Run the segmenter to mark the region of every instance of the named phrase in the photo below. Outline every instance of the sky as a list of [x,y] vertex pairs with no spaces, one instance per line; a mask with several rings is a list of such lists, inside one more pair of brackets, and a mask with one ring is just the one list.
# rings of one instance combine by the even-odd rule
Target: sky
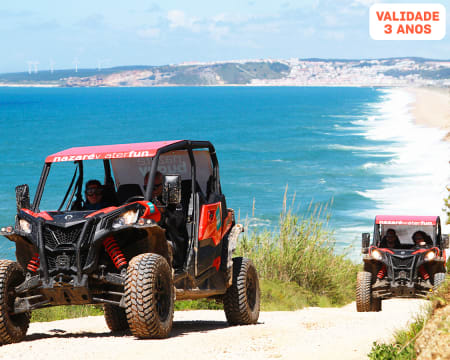
[[[390,1],[362,0],[259,0],[195,1],[170,0],[160,1],[130,0],[124,1],[94,0],[61,1],[55,0],[19,0],[0,2],[0,23],[1,43],[0,73],[28,71],[29,62],[34,62],[39,70],[57,69],[82,68],[109,67],[127,65],[155,65],[247,59],[334,58],[355,59],[414,56],[441,59],[450,59],[450,0],[400,0]],[[372,40],[369,35],[369,7],[375,2],[392,3],[440,3],[446,7],[447,34],[443,40],[429,41],[382,41]]]

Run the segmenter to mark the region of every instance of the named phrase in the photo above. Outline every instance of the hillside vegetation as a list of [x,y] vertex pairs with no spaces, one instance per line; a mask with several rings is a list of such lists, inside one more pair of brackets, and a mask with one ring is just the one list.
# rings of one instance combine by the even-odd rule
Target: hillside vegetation
[[[279,228],[272,232],[265,230],[258,232],[254,232],[242,239],[238,246],[237,252],[241,255],[252,259],[258,270],[260,278],[269,281],[296,284],[306,301],[304,305],[342,305],[354,300],[354,292],[356,281],[356,277],[359,266],[347,259],[345,254],[336,254],[334,235],[327,227],[329,216],[326,205],[318,205],[313,209],[309,209],[303,216],[286,209],[280,214]],[[263,298],[269,294],[263,292]]]
[[431,86],[446,87],[450,76],[450,61],[410,57],[404,58],[352,60],[338,59],[303,59],[273,60],[273,59],[202,62],[155,66],[123,66],[108,68],[87,69],[45,70],[30,67],[27,72],[8,73],[0,74],[0,85],[74,87],[141,87],[164,86],[213,86],[236,85],[271,86]]

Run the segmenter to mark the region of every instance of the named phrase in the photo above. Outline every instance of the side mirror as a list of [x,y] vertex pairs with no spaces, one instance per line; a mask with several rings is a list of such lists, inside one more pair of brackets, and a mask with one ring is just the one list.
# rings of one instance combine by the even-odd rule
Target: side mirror
[[370,233],[363,233],[362,236],[362,253],[367,255],[369,247],[370,243]]
[[447,234],[443,234],[442,237],[442,248],[444,249],[448,249],[449,247],[449,235]]
[[16,196],[16,200],[17,212],[19,212],[21,208],[29,209],[31,208],[30,201],[29,191],[29,187],[27,183],[23,185],[19,185],[15,188]]
[[162,197],[163,203],[166,205],[173,204],[177,204],[181,203],[181,175],[165,175],[164,177]]

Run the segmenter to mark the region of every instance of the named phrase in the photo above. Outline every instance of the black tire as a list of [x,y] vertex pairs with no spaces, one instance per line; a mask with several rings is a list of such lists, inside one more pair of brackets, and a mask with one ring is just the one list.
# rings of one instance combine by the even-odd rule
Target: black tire
[[380,298],[372,298],[371,309],[372,312],[378,312],[382,310],[382,299]]
[[250,259],[238,257],[240,258],[233,258],[233,278],[232,285],[227,291],[223,298],[224,309],[227,320],[230,325],[244,325],[257,323],[259,317],[260,307],[260,290],[258,277],[256,269]]
[[106,323],[109,329],[114,332],[117,331],[128,330],[129,326],[125,309],[118,306],[113,305],[109,304],[104,304],[103,307],[104,311],[104,315]]
[[0,344],[9,344],[19,342],[24,338],[28,329],[30,320],[30,312],[12,315],[10,313],[13,307],[16,296],[14,290],[15,286],[21,284],[24,280],[23,272],[17,263],[9,260],[0,260]]
[[371,291],[372,273],[365,271],[361,271],[363,272],[358,272],[357,276],[356,297],[356,304],[357,312],[366,312],[373,311],[371,306],[372,300]]
[[171,270],[167,262],[162,256],[155,254],[148,253],[136,256],[131,260],[127,270],[125,289],[126,314],[129,326],[133,335],[140,338],[164,338],[168,336],[172,328],[174,309],[174,290]]
[[445,280],[446,274],[442,272],[437,272],[439,273],[435,273],[433,277],[433,291],[435,291],[437,290],[439,286],[443,284]]

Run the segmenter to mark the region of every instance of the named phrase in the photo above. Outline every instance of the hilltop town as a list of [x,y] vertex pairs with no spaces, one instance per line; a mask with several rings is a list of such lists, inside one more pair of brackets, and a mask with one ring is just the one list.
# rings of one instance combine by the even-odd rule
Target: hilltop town
[[140,87],[163,86],[225,86],[229,85],[264,86],[427,86],[450,87],[450,60],[435,60],[419,58],[400,58],[357,60],[327,59],[294,59],[285,60],[242,60],[200,63],[184,63],[176,65],[115,67],[106,69],[87,69],[44,71],[32,71],[20,73],[0,74],[0,85],[9,86],[103,87]]

